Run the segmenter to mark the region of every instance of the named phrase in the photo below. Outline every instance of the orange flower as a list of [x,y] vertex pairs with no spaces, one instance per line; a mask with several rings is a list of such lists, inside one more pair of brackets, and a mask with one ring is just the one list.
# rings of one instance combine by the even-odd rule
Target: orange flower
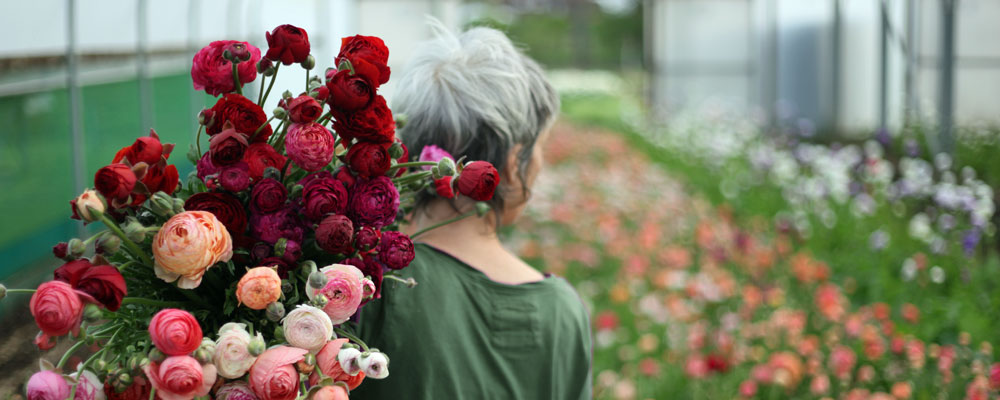
[[249,270],[239,281],[237,285],[236,296],[240,304],[246,305],[249,308],[257,310],[265,309],[267,305],[278,300],[281,294],[281,281],[276,271],[270,267],[256,267]]
[[232,240],[226,228],[212,213],[204,211],[186,211],[171,217],[159,230],[153,240],[152,249],[155,262],[154,268],[156,276],[168,282],[178,281],[178,288],[193,289],[200,285],[201,279],[206,269],[219,262],[229,261],[233,255]]

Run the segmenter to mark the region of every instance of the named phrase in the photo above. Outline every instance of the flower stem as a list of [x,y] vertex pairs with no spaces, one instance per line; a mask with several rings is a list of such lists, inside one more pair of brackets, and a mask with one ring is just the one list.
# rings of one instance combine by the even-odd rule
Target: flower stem
[[366,343],[356,336],[352,334],[341,328],[335,328],[335,332],[339,335],[345,337],[358,344],[362,347],[363,351],[370,351]]
[[277,74],[280,67],[281,63],[276,63],[275,66],[274,73],[265,93],[264,92],[263,98],[258,105],[262,107],[266,101],[276,79]]
[[82,339],[68,349],[60,359],[56,366],[57,369],[61,369],[69,359],[72,354],[82,346],[83,346],[84,342]]
[[307,94],[307,96],[309,92],[309,88],[310,70],[306,69],[305,72],[305,91]]
[[156,389],[155,387],[151,389],[149,399],[147,400],[154,400],[156,397]]
[[252,142],[255,136],[260,132],[261,132],[264,127],[269,125],[274,118],[273,114],[268,120],[255,130],[255,132],[250,136],[249,141]]
[[6,289],[6,293],[32,293],[36,292],[36,289]]
[[267,77],[262,74],[261,75],[261,85],[258,92],[258,103],[257,101],[258,107],[262,105],[263,96],[265,88],[264,83],[267,79]]
[[139,304],[157,307],[162,307],[166,308],[171,307],[182,307],[186,304],[182,302],[171,301],[167,301],[151,299],[136,297],[125,297],[122,301],[122,305],[131,304]]
[[328,123],[331,118],[332,120],[332,115],[330,111],[328,111],[320,117],[317,121],[320,125],[324,125],[324,126]]
[[438,162],[428,161],[417,161],[415,162],[409,162],[399,163],[391,167],[388,171],[392,171],[401,168],[417,167],[424,166],[433,166],[438,164]]
[[385,279],[395,280],[396,281],[404,284],[411,288],[415,286],[416,282],[412,277],[407,279],[404,279],[398,276],[391,274],[386,274],[382,276]]
[[291,162],[291,158],[288,158],[281,171],[280,172],[280,181],[283,185],[285,183],[284,181],[286,173],[286,172],[289,168]]
[[427,232],[445,225],[456,222],[463,219],[476,214],[476,211],[474,210],[453,218],[444,221],[430,226],[426,228],[420,230],[411,236],[411,240],[416,238],[421,235]]
[[238,68],[238,63],[234,61],[231,62],[232,68],[231,66],[232,75],[234,83],[234,86],[236,93],[242,95],[242,85],[239,79]]
[[101,222],[105,224],[108,228],[118,236],[126,246],[132,254],[133,257],[138,258],[146,265],[151,267],[154,265],[152,260],[150,258],[137,244],[127,237],[117,224],[105,214],[102,214],[100,218]]
[[392,180],[395,185],[400,185],[427,178],[432,175],[432,171],[422,171],[422,172],[406,175]]
[[80,368],[80,372],[77,376],[77,382],[74,384],[70,394],[69,399],[75,399],[75,394],[80,382],[83,378],[82,373],[91,363],[95,358],[104,353],[107,347],[103,347],[96,352],[89,358],[84,362],[82,367]]
[[200,144],[200,134],[202,133],[204,126],[199,124],[199,128],[196,134],[195,141],[196,147],[199,155],[202,155]]

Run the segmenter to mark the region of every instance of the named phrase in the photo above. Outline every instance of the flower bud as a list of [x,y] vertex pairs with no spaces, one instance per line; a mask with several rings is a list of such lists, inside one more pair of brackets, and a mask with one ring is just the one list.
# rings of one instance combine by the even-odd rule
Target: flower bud
[[7,289],[5,285],[1,284],[0,285],[0,299],[1,299],[5,298],[7,293]]
[[307,58],[300,63],[300,64],[304,69],[309,70],[313,69],[315,67],[316,61],[316,60],[314,56],[310,54]]
[[438,180],[443,178],[445,176],[440,173],[440,170],[437,165],[433,165],[430,170],[432,173],[432,177],[434,180]]
[[78,238],[73,238],[68,241],[68,252],[67,257],[71,257],[72,259],[76,259],[80,257],[85,253],[86,249],[86,244]]
[[155,348],[154,348],[148,352],[148,358],[150,361],[158,363],[163,361],[166,357],[166,355],[159,350]]
[[201,155],[194,144],[190,144],[186,156],[187,160],[193,164],[197,164],[200,159]]
[[294,289],[293,285],[287,280],[282,280],[281,287],[282,292],[287,295],[291,295],[291,294]]
[[266,344],[263,339],[262,335],[259,333],[253,338],[252,338],[248,345],[248,353],[255,357],[263,353],[266,349]]
[[313,271],[315,272],[310,273],[308,279],[310,287],[314,289],[321,289],[326,286],[328,281],[328,277],[323,273],[318,271]]
[[183,212],[185,211],[184,207],[185,201],[179,198],[174,198],[173,201],[173,208],[174,214],[178,214]]
[[294,199],[300,197],[304,188],[302,184],[297,184],[292,187],[292,188],[288,195],[289,200],[290,199]]
[[282,107],[276,107],[272,112],[272,114],[275,119],[284,120],[287,116],[287,110],[286,110]]
[[359,364],[359,359],[362,355],[361,351],[353,347],[348,347],[344,346],[339,352],[337,358],[342,370],[349,375],[354,376],[361,372],[361,368]]
[[407,114],[403,113],[394,113],[394,117],[397,131],[398,130],[403,129],[406,124],[408,120]]
[[274,245],[274,253],[275,257],[283,257],[287,247],[287,242],[288,242],[287,238],[279,238]]
[[317,266],[315,262],[311,260],[305,260],[299,264],[299,270],[308,272],[307,273],[307,275],[317,271]]
[[456,166],[454,160],[448,157],[444,157],[438,162],[438,166],[437,166],[442,177],[445,176],[454,176],[456,172]]
[[274,332],[274,336],[275,340],[281,341],[285,341],[284,332],[283,327],[279,325],[275,327]]
[[[319,88],[324,86],[324,84],[321,79],[317,76],[313,76],[309,79],[308,84],[308,91],[311,92],[319,89]],[[309,94],[312,95],[312,93]]]
[[282,93],[282,98],[286,100],[292,99],[294,95],[293,94],[290,90],[287,90]]
[[84,308],[83,316],[86,322],[92,323],[98,321],[102,318],[102,313],[100,309],[97,305],[93,304],[87,304]]
[[215,112],[211,109],[206,108],[202,110],[198,113],[197,119],[199,124],[204,126],[211,125],[214,121],[214,116]]
[[99,253],[106,254],[112,254],[116,253],[120,249],[122,242],[120,238],[116,235],[110,233],[106,233],[97,240],[96,246]]
[[269,76],[273,75],[274,71],[273,63],[269,58],[264,57],[259,60],[257,64],[257,71],[265,76]]
[[140,356],[142,355],[137,353],[129,357],[125,365],[128,370],[135,370],[139,368],[141,361],[144,357]]
[[174,202],[172,197],[164,192],[158,191],[151,196],[149,207],[152,212],[162,217],[169,218],[175,214],[174,209]]
[[122,373],[117,375],[117,383],[118,383],[127,388],[127,387],[131,385],[133,381],[133,379],[131,375],[127,373]]
[[203,348],[199,348],[199,349],[195,351],[194,356],[200,363],[204,364],[208,364],[212,362],[213,358],[213,353],[210,352]]
[[280,321],[285,315],[285,309],[282,303],[278,302],[273,302],[268,304],[266,308],[266,315],[269,320],[276,322]]
[[358,361],[358,366],[365,372],[365,376],[374,379],[383,379],[387,377],[389,373],[388,368],[389,359],[384,353],[374,351],[369,354],[363,354]]
[[329,299],[323,294],[318,294],[313,298],[312,302],[314,306],[321,309],[325,307],[329,301]]
[[475,203],[477,215],[481,217],[485,216],[491,209],[490,205],[488,203],[481,201]]
[[102,371],[106,369],[108,365],[106,360],[102,358],[98,358],[98,359],[94,361],[93,366],[97,371]]
[[266,167],[263,173],[263,177],[269,179],[273,179],[278,180],[281,178],[279,169],[278,168],[272,167]]
[[125,223],[122,227],[122,229],[128,239],[134,242],[140,243],[144,241],[146,234],[146,228],[136,219],[132,217],[127,217]]
[[395,160],[403,156],[404,154],[401,142],[394,142],[388,150],[390,157]]
[[236,63],[240,62],[247,61],[252,57],[245,43],[236,42],[231,44],[226,47],[223,53],[223,58]]
[[105,199],[95,189],[87,189],[80,195],[76,199],[71,202],[74,207],[74,214],[82,220],[86,222],[93,222],[101,218],[101,216],[106,210],[107,205]]

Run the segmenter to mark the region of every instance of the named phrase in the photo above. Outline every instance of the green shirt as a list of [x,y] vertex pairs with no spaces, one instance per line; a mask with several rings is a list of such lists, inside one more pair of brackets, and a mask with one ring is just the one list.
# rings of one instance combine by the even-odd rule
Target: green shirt
[[380,298],[365,305],[361,310],[360,335],[370,346],[378,348],[389,356],[389,376],[382,380],[368,379],[350,394],[352,399],[591,399],[591,340],[588,314],[579,296],[564,279],[549,275],[540,281],[510,286],[491,280],[484,274],[450,255],[424,244],[416,244],[416,259],[399,275],[416,278],[417,284],[413,289],[393,280],[384,280]]

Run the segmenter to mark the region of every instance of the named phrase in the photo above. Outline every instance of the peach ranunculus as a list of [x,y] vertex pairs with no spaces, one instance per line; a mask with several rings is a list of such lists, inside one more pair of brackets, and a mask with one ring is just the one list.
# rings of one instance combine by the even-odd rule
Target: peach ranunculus
[[186,400],[207,395],[216,381],[217,375],[215,366],[211,364],[200,365],[197,360],[189,356],[172,356],[167,358],[161,363],[151,362],[143,367],[143,371],[149,379],[159,398],[165,400]]
[[218,262],[230,261],[233,253],[232,239],[225,227],[212,213],[204,211],[186,211],[173,216],[162,226],[153,239],[152,250],[155,262],[154,269],[157,277],[168,282],[178,281],[178,287],[186,289],[196,288],[200,283],[205,270]]
[[276,346],[267,350],[259,356],[250,370],[249,381],[250,386],[256,396],[261,400],[294,400],[299,394],[299,373],[295,367],[295,363],[303,360],[308,351],[303,349],[287,346]]
[[[361,384],[366,374],[362,372],[352,376],[343,370],[338,359],[338,355],[343,345],[350,341],[345,338],[330,340],[320,350],[316,355],[316,365],[319,370],[324,376],[332,378],[334,381],[343,382],[352,390]],[[314,372],[310,377],[310,385],[316,385],[319,381],[319,376]]]
[[220,376],[229,379],[236,379],[242,377],[252,366],[256,358],[249,351],[249,345],[252,338],[246,329],[246,324],[229,322],[225,324],[220,328],[213,358],[213,362],[217,368]]
[[256,267],[248,270],[246,274],[240,279],[237,286],[236,295],[239,303],[255,310],[261,310],[266,309],[267,305],[278,300],[281,295],[281,279],[273,267]]
[[282,323],[285,339],[293,346],[315,352],[321,349],[333,335],[333,325],[328,315],[321,309],[308,305],[299,305],[284,317]]
[[364,275],[359,269],[351,265],[333,264],[320,270],[328,279],[326,285],[320,289],[307,288],[306,292],[310,300],[321,294],[325,295],[328,301],[323,309],[330,318],[334,325],[338,325],[348,320],[357,310],[361,303],[363,296],[363,283]]
[[349,400],[348,389],[341,385],[334,384],[329,386],[324,386],[310,394],[309,400]]

